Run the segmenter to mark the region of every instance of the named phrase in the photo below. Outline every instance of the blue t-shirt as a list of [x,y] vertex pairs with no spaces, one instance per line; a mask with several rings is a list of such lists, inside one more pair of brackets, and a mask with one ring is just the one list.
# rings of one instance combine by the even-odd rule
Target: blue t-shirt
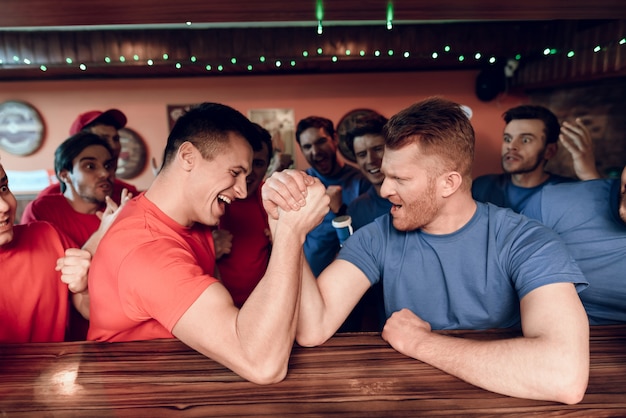
[[384,215],[357,231],[344,245],[338,256],[359,268],[373,284],[382,280],[386,314],[387,318],[394,312],[406,307],[429,323],[433,329],[480,329],[513,327],[520,323],[520,300],[531,291],[543,285],[560,282],[573,282],[580,291],[588,283],[569,254],[563,242],[554,232],[537,222],[505,209],[489,204],[477,203],[477,211],[469,222],[456,232],[443,235],[431,235],[420,230],[399,231],[393,227],[391,215]]
[[589,282],[589,288],[580,295],[592,325],[626,322],[626,226],[619,216],[620,179],[601,179],[546,187],[529,201],[524,211],[525,215],[539,220],[559,234]]
[[[307,235],[304,245],[304,252],[313,273],[316,277],[334,260],[340,247],[336,232],[332,225],[332,220],[336,215],[329,211],[321,223]],[[342,197],[343,203],[347,205],[371,187],[371,183],[364,177],[358,169],[346,164],[335,177],[325,177],[312,168],[306,170],[307,174],[319,178],[322,183],[327,187],[331,185],[340,185],[342,188]]]
[[379,196],[374,187],[371,187],[368,191],[357,197],[347,208],[347,214],[351,216],[353,229],[356,230],[369,223],[378,217],[390,211],[392,205],[388,200]]
[[543,183],[537,186],[528,188],[516,186],[512,182],[510,174],[491,174],[478,177],[472,181],[472,194],[474,199],[480,202],[489,203],[506,208],[510,208],[516,212],[521,213],[530,197],[539,191],[545,186],[551,184],[556,184],[576,181],[576,179],[568,178],[553,174],[549,174],[549,178]]

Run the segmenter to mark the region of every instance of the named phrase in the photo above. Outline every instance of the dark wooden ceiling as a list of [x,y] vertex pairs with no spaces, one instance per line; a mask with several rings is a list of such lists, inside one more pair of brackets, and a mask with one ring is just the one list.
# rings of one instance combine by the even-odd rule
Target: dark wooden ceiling
[[[211,2],[204,0],[56,0],[2,0],[0,16],[0,80],[20,80],[213,75],[228,74],[284,74],[310,72],[464,70],[498,66],[517,56],[521,65],[517,84],[538,86],[565,79],[573,81],[626,75],[626,47],[619,43],[626,35],[626,8],[624,0],[601,0],[593,2],[578,0],[528,0],[524,2],[504,2],[500,0],[441,0],[434,2],[407,0],[264,1],[238,0]],[[386,28],[389,3],[393,8],[392,30]],[[322,11],[322,35],[317,33],[319,4]],[[544,55],[546,47],[553,52]]]

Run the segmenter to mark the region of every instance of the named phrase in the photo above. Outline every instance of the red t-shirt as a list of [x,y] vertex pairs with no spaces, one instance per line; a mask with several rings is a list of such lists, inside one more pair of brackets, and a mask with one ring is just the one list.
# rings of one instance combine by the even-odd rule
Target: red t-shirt
[[188,228],[180,225],[166,215],[142,194],[128,203],[101,241],[92,262],[89,275],[90,305],[90,326],[87,339],[102,341],[123,341],[173,338],[171,331],[180,318],[206,289],[218,280],[212,276],[215,266],[213,243],[207,239],[205,232],[196,227]]
[[[125,188],[136,197],[139,193],[136,187],[119,179],[115,179],[113,185],[113,191],[111,197],[115,203],[120,204],[122,190]],[[43,190],[39,193],[38,197],[54,194],[61,194],[60,183],[56,183],[49,186]]]
[[0,342],[20,343],[29,342],[58,342],[64,340],[68,318],[68,288],[60,279],[61,274],[55,270],[57,259],[63,256],[66,248],[76,247],[51,225],[44,222],[35,222],[27,225],[14,225],[14,239],[9,243],[0,247]]
[[97,230],[100,225],[100,220],[96,214],[86,214],[75,211],[66,198],[60,194],[52,194],[38,197],[29,203],[25,208],[22,216],[21,223],[25,224],[36,221],[44,221],[49,222],[74,242],[80,246],[84,245],[91,235]]
[[258,191],[243,200],[237,200],[227,207],[226,213],[220,219],[220,229],[228,230],[233,236],[231,252],[218,260],[218,265],[221,281],[231,294],[237,307],[241,307],[264,275],[268,265],[271,247],[271,242],[266,232],[269,228],[267,217],[260,198],[260,192]]

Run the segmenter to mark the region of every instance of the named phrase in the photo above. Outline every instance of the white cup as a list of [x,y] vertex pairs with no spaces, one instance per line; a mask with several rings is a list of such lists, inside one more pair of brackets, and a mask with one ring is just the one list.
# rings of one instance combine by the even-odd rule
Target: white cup
[[332,226],[335,228],[341,247],[347,238],[353,234],[353,229],[351,223],[351,217],[348,215],[343,215],[337,217],[332,220]]

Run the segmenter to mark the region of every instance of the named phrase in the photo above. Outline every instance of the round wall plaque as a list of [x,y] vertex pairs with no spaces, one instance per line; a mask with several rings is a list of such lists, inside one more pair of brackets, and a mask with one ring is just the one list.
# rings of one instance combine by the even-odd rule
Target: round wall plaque
[[41,117],[35,108],[26,103],[18,101],[7,101],[0,104],[0,148],[5,151],[15,155],[24,156],[31,154],[39,148],[42,142],[44,128]]
[[145,168],[147,157],[147,151],[145,143],[137,133],[128,128],[123,128],[118,131],[120,136],[121,150],[118,160],[118,167],[116,171],[116,177],[123,179],[131,179],[137,177]]

